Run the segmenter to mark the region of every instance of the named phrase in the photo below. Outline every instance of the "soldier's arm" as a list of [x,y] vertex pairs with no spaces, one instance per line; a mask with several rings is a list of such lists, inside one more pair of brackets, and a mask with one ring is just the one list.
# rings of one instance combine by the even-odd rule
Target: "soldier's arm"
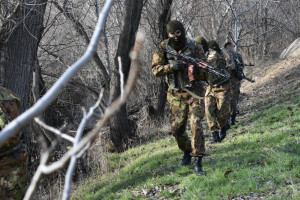
[[207,59],[204,53],[204,51],[200,43],[195,42],[195,57],[201,59],[201,60],[206,61]]
[[[196,42],[195,45],[195,57],[200,59],[204,61],[207,61],[207,59],[204,53],[204,51],[201,44],[200,44]],[[194,71],[194,75],[196,79],[205,81],[207,76],[206,71],[202,70],[198,68],[195,68]]]
[[209,53],[207,59],[207,63],[215,67],[217,67],[219,62],[218,60],[220,59],[217,54],[217,52],[213,51]]
[[152,71],[155,76],[158,77],[173,73],[175,72],[172,69],[172,67],[170,63],[169,65],[165,57],[165,51],[164,53],[165,47],[165,45],[163,41],[157,48],[153,56],[152,67]]
[[227,52],[229,51],[224,51],[224,58],[226,62],[226,67],[231,71],[235,71],[236,69],[235,63],[234,60],[232,53]]
[[237,53],[237,56],[239,60],[241,63],[240,67],[239,65],[240,70],[243,70],[244,68],[244,64],[243,59],[241,55],[242,54]]

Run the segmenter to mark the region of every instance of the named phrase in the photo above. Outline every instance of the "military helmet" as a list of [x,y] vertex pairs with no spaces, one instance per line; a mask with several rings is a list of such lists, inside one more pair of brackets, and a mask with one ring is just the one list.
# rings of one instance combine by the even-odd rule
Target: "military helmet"
[[218,44],[215,40],[211,40],[210,42],[209,40],[208,47],[210,49],[212,49],[218,52],[219,54],[221,51],[221,50]]
[[200,43],[202,46],[204,50],[204,51],[208,51],[209,47],[208,49],[208,44],[207,40],[203,37],[202,36],[198,36],[194,38],[195,41]]

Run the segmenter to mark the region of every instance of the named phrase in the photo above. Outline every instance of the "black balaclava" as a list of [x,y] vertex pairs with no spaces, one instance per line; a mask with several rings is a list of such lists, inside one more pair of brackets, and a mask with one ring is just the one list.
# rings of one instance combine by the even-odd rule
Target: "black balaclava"
[[[186,41],[185,30],[182,23],[176,20],[172,20],[166,25],[168,36],[170,32],[171,33],[175,36],[171,38],[169,38],[169,44],[174,50],[178,51],[182,49],[186,46]],[[176,36],[175,33],[178,30],[182,31],[180,36]],[[178,39],[178,41],[175,41],[175,37],[179,38]]]
[[194,38],[195,41],[200,43],[202,46],[205,52],[208,51],[208,42],[207,41],[204,37],[198,36]]
[[212,41],[209,41],[208,46],[208,48],[212,49],[218,52],[219,54],[221,52],[221,48],[220,50],[218,43],[214,40],[210,40]]

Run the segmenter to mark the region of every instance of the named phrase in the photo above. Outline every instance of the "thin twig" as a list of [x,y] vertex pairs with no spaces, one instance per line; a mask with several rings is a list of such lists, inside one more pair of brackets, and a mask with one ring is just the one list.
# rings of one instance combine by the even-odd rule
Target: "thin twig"
[[[99,105],[103,97],[103,90],[102,90],[98,99],[98,100],[93,107],[92,106],[87,114],[85,111],[86,110],[83,110],[84,116],[83,114],[83,118],[77,130],[76,136],[75,137],[75,141],[73,145],[73,148],[76,148],[81,139],[83,132],[88,121],[94,115],[95,111]],[[81,156],[75,155],[73,155],[66,174],[65,183],[64,187],[63,198],[61,199],[65,200],[69,199],[71,189],[72,181],[72,176],[76,166],[77,158]],[[77,153],[80,155],[87,149],[86,147],[80,151],[82,152]]]
[[75,139],[72,137],[64,133],[63,133],[59,130],[46,124],[38,118],[36,118],[38,117],[34,118],[35,122],[45,129],[54,133],[62,138],[67,140],[73,143],[74,143]]
[[123,98],[124,92],[124,75],[122,67],[121,57],[119,55],[118,58],[119,67],[120,81],[121,94],[121,98]]

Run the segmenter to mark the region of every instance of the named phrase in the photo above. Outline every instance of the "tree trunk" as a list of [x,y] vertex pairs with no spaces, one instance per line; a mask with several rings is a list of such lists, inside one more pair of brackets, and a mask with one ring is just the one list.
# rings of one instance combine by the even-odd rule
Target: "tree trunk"
[[[115,73],[112,73],[111,80],[111,93],[113,93],[113,100],[119,97],[121,93],[120,82],[120,77],[118,73],[119,67],[118,58],[120,55],[122,62],[122,70],[124,74],[124,81],[126,81],[130,69],[131,61],[129,54],[130,50],[133,48],[136,36],[137,31],[139,26],[141,16],[143,4],[140,0],[125,0],[125,17],[121,34],[119,40],[117,52],[115,58],[115,70],[114,68]],[[128,140],[133,134],[128,119],[126,105],[123,105],[120,109],[110,120],[110,138],[113,144],[116,151],[120,152],[125,150],[128,146]]]
[[[170,21],[171,13],[170,11],[173,0],[163,0],[162,3],[158,18],[158,35],[153,37],[156,37],[157,39],[153,38],[156,44],[157,45],[164,40],[168,38],[167,32],[166,29],[166,24]],[[158,95],[157,105],[155,107],[155,116],[157,120],[157,122],[159,122],[164,118],[167,93],[167,86],[163,77],[162,77],[157,80],[156,84],[157,84],[158,91],[157,95]]]
[[[18,12],[15,14],[14,21],[16,21],[17,26],[11,33],[9,37],[5,42],[1,39],[0,48],[0,61],[1,59],[0,65],[3,73],[2,78],[3,78],[2,82],[5,87],[13,91],[18,94],[21,99],[22,104],[21,107],[21,113],[28,107],[32,80],[32,66],[34,66],[34,63],[37,58],[37,52],[38,46],[42,32],[44,28],[43,23],[44,14],[46,6],[46,0],[37,0],[34,5],[33,0],[25,0],[26,6],[22,5]],[[7,33],[11,30],[6,30]]]
[[[162,8],[158,17],[158,24],[159,30],[157,40],[157,44],[168,38],[167,30],[166,26],[167,24],[171,19],[171,8],[173,0],[163,0],[162,2],[163,4],[161,8]],[[163,77],[162,77],[157,81],[157,85],[159,89],[158,92],[158,97],[157,102],[155,115],[157,119],[157,123],[158,122],[162,121],[159,119],[163,119],[165,115],[165,109],[167,98],[167,92],[168,86],[167,86]]]
[[[3,86],[18,94],[21,100],[21,112],[24,112],[28,108],[31,90],[32,78],[32,74],[33,67],[37,58],[37,50],[42,33],[44,29],[43,24],[44,15],[46,7],[47,0],[38,0],[34,1],[30,0],[24,0],[22,4],[15,14],[12,20],[16,22],[16,27],[8,26],[2,27],[1,31],[7,33],[1,35],[0,42],[0,55],[1,79]],[[29,131],[25,130],[25,140],[29,138]]]

